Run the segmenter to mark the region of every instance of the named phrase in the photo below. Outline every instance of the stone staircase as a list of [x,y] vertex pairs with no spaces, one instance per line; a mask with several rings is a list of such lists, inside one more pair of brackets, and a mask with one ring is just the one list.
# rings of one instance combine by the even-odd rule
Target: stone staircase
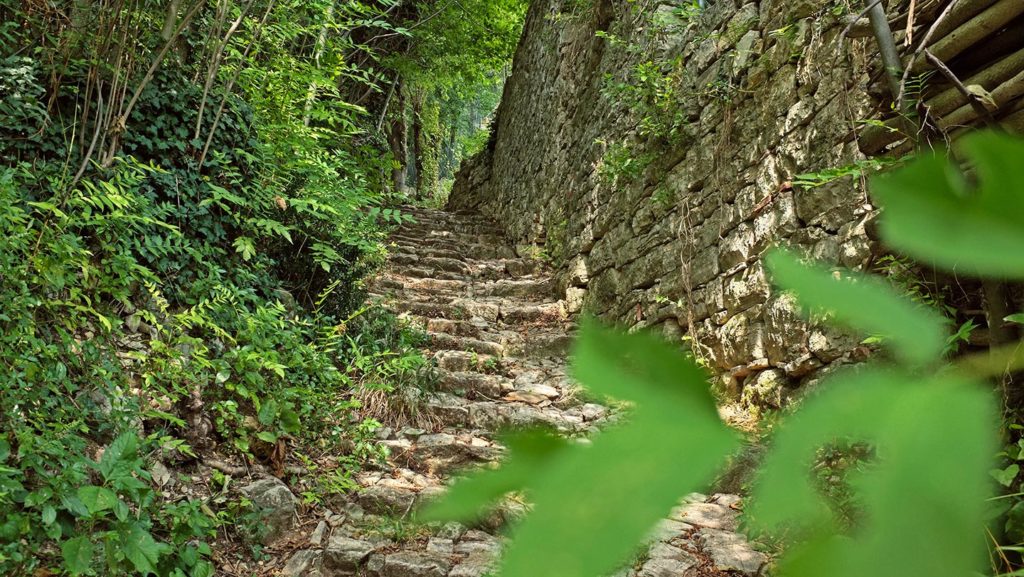
[[[555,293],[555,283],[541,261],[516,255],[495,223],[482,216],[409,208],[417,222],[403,225],[393,236],[394,252],[387,270],[371,284],[372,297],[411,319],[429,334],[428,354],[437,362],[437,389],[424,393],[419,404],[430,427],[381,430],[378,438],[391,452],[386,468],[358,475],[361,490],[340,512],[326,514],[280,574],[289,576],[332,577],[360,575],[371,577],[482,577],[494,567],[502,546],[501,529],[526,512],[526,505],[510,497],[475,528],[452,523],[439,527],[406,527],[406,522],[414,508],[444,492],[445,483],[456,470],[500,460],[505,449],[494,440],[497,430],[545,425],[570,436],[584,436],[615,417],[603,406],[585,402],[567,374],[567,357],[575,325]],[[736,531],[740,499],[732,495],[691,495],[661,524],[646,555],[620,575],[646,577],[692,577],[735,573],[751,575],[758,573],[766,560]]]

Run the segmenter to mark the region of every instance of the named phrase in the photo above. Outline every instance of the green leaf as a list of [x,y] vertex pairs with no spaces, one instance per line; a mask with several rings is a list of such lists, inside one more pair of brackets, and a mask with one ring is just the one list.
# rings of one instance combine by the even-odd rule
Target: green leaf
[[44,525],[48,525],[52,524],[56,519],[56,510],[52,505],[48,505],[43,508],[41,519]]
[[81,536],[65,541],[61,546],[62,555],[66,569],[73,575],[78,575],[89,572],[94,554],[94,546],[87,536]]
[[[849,371],[823,384],[819,394],[806,400],[800,411],[781,424],[755,482],[746,517],[756,530],[783,530],[806,541],[791,548],[781,564],[779,574],[788,577],[909,577],[950,577],[974,574],[984,562],[986,499],[991,496],[991,483],[986,474],[996,447],[995,404],[982,385],[948,374],[922,379],[895,370],[865,369]],[[818,449],[839,443],[869,443],[877,456],[872,464],[847,480],[857,489],[857,504],[864,512],[855,532],[844,535],[843,524],[833,516],[829,500],[819,492],[812,473]]]
[[257,438],[265,442],[270,443],[276,443],[278,439],[277,435],[271,432],[263,431],[256,434]]
[[77,497],[86,508],[91,516],[93,516],[100,512],[112,509],[118,503],[118,496],[112,491],[104,487],[94,486],[90,486],[80,487],[77,491]]
[[1004,318],[1004,321],[1011,322],[1018,324],[1024,324],[1024,313],[1017,313],[1008,316]]
[[256,248],[252,239],[248,237],[238,237],[233,242],[236,252],[241,254],[244,261],[250,261],[256,254]]
[[99,463],[99,469],[105,478],[109,478],[114,471],[119,465],[123,465],[122,461],[130,461],[136,458],[138,447],[138,439],[135,433],[128,432],[118,436],[104,451]]
[[841,276],[819,265],[804,265],[792,254],[783,250],[774,250],[766,259],[774,282],[782,288],[794,292],[803,306],[814,314],[828,313],[842,324],[865,333],[883,336],[899,356],[911,363],[922,364],[940,359],[946,339],[943,317],[934,311],[915,304],[900,295],[889,285],[881,279],[844,271]]
[[486,471],[458,481],[445,497],[431,505],[422,514],[425,520],[447,520],[472,521],[478,519],[485,508],[495,504],[501,496],[525,488],[536,471],[548,465],[551,459],[558,457],[568,446],[568,442],[543,430],[517,432],[505,436],[502,440],[508,451],[508,456],[500,469]]
[[123,535],[122,544],[122,551],[127,559],[133,564],[136,570],[144,574],[155,573],[160,556],[171,548],[166,545],[157,543],[150,533],[139,524],[134,524],[128,532]]
[[990,470],[990,475],[1000,484],[1005,487],[1010,487],[1017,477],[1020,471],[1020,467],[1018,464],[1014,463],[1003,469],[994,469]]
[[196,563],[191,572],[191,577],[213,577],[214,573],[214,566],[208,561],[203,560]]
[[972,188],[949,160],[939,155],[921,157],[901,169],[871,180],[873,194],[883,209],[879,230],[887,243],[910,256],[948,270],[979,276],[1024,279],[1024,173],[1019,166],[1024,154],[1024,141],[1004,134],[985,132],[970,135],[962,140],[963,150],[976,167],[978,185]]
[[278,415],[279,409],[278,403],[273,399],[267,399],[262,405],[258,413],[258,421],[265,426],[269,426],[273,424]]
[[618,335],[588,322],[581,332],[573,366],[577,379],[597,396],[614,397],[629,404],[631,411],[624,424],[594,436],[591,444],[572,444],[559,449],[555,444],[536,439],[534,450],[523,450],[528,438],[523,437],[518,456],[503,477],[487,471],[480,479],[463,482],[443,508],[463,519],[477,511],[477,507],[504,491],[521,487],[534,504],[533,510],[517,528],[501,565],[502,577],[536,577],[539,563],[543,562],[543,574],[564,577],[590,577],[612,573],[628,561],[656,523],[668,513],[681,496],[709,481],[737,445],[736,435],[721,422],[707,384],[707,377],[690,358],[650,335]]

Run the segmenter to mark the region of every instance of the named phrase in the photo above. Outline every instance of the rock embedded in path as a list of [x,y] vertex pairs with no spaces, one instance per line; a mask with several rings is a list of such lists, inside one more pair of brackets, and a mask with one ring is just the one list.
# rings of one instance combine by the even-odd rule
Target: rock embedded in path
[[364,488],[359,495],[359,504],[366,511],[374,514],[395,515],[401,515],[410,510],[416,498],[416,494],[413,490],[384,485],[377,485]]
[[323,567],[332,576],[355,575],[359,568],[369,557],[375,548],[372,544],[338,535],[331,538],[323,554]]
[[293,554],[281,572],[281,577],[320,577],[323,575],[322,568],[322,554],[320,551],[308,550],[301,550]]
[[702,529],[698,535],[698,540],[706,554],[710,556],[718,570],[742,573],[748,575],[756,575],[767,561],[767,557],[762,553],[754,550],[744,536],[733,532],[713,529]]
[[423,553],[411,551],[403,551],[386,556],[380,577],[446,577],[451,568],[450,559],[429,553]]
[[286,485],[280,480],[276,478],[267,478],[252,483],[242,488],[242,493],[253,502],[254,506],[260,511],[262,523],[262,530],[260,537],[264,544],[269,544],[275,541],[295,525],[298,501]]

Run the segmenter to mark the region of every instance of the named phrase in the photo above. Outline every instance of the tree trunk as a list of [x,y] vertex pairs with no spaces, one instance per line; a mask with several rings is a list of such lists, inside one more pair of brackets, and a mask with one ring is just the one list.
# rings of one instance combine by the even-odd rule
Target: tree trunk
[[392,181],[396,192],[401,194],[406,188],[406,169],[408,154],[407,143],[406,102],[403,86],[398,82],[395,91],[396,100],[393,118],[389,132],[389,143],[395,164],[392,169]]
[[453,106],[449,127],[449,140],[447,154],[447,162],[450,175],[454,175],[458,168],[456,164],[456,154],[458,143],[458,130],[459,108]]
[[414,162],[416,173],[416,191],[415,198],[421,199],[426,188],[426,184],[424,181],[423,160],[425,151],[423,147],[423,126],[422,122],[423,104],[423,95],[417,91],[413,96],[413,146]]
[[[328,8],[327,12],[317,38],[314,50],[314,61],[318,70],[321,64],[321,60],[325,49],[329,27],[333,18],[335,8],[333,2]],[[307,127],[310,125],[312,109],[316,99],[317,87],[315,80],[309,84],[306,102],[304,108],[303,124]]]

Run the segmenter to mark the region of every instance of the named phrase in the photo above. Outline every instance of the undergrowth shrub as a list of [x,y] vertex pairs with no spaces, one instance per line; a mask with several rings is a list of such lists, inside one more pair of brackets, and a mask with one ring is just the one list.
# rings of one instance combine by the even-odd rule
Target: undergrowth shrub
[[[197,145],[189,132],[200,91],[182,71],[169,66],[142,95],[125,135],[125,155],[106,168],[94,164],[76,180],[77,157],[67,154],[66,134],[41,109],[41,69],[28,58],[5,59],[3,70],[18,70],[0,81],[17,84],[20,97],[0,96],[1,156],[8,165],[0,167],[0,472],[0,574],[54,573],[202,577],[213,574],[210,544],[220,531],[236,531],[244,501],[223,496],[207,501],[185,499],[163,488],[153,474],[164,467],[190,467],[213,447],[264,464],[283,475],[286,462],[304,462],[320,486],[318,499],[353,488],[352,473],[384,455],[370,440],[379,423],[366,415],[358,393],[365,388],[413,387],[421,382],[427,363],[413,348],[419,336],[393,318],[358,307],[364,295],[360,280],[382,262],[387,228],[403,219],[374,188],[358,148],[323,147],[319,135],[293,126],[290,140],[268,140],[269,114],[231,96],[207,161],[199,168]],[[313,453],[339,455],[328,467],[306,457]],[[66,95],[54,99],[59,112]]]

